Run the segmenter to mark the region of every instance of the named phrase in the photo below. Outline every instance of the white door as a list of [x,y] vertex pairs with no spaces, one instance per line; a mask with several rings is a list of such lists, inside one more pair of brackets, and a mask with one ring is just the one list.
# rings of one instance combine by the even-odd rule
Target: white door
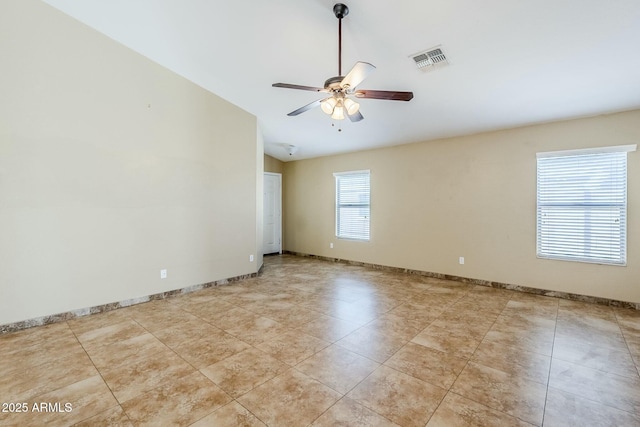
[[281,212],[281,174],[273,173],[264,173],[264,192],[263,196],[264,206],[264,219],[263,228],[264,232],[263,245],[263,254],[282,253],[281,240],[281,225],[282,221]]

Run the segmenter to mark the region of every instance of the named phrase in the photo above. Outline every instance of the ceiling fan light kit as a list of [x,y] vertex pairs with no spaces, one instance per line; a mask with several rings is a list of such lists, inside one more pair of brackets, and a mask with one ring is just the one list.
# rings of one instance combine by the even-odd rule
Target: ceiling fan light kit
[[289,113],[288,116],[296,116],[310,109],[320,106],[323,112],[335,120],[345,120],[345,115],[353,122],[358,122],[364,118],[360,111],[360,104],[350,97],[389,100],[397,100],[408,101],[413,98],[413,92],[370,90],[358,90],[357,86],[377,67],[365,62],[357,62],[346,76],[342,76],[342,19],[350,13],[346,4],[336,3],[332,9],[339,22],[338,27],[338,76],[332,77],[326,80],[323,88],[305,86],[283,83],[273,83],[274,87],[321,92],[329,94],[327,98],[315,101]]

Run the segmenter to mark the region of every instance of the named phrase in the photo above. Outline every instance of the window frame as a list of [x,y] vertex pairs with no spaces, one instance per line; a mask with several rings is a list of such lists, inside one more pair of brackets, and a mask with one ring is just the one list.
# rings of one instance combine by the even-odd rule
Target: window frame
[[[637,145],[628,145],[536,153],[536,258],[620,266],[627,266],[628,194],[628,152],[635,151]],[[598,166],[607,167],[607,163],[618,161],[621,165],[624,154],[624,165],[618,169],[613,167],[605,173],[597,174],[596,178],[607,179],[607,174],[624,173],[624,178],[608,180],[619,185],[610,197],[598,196],[599,203],[589,202],[593,194],[605,194],[602,182],[598,182],[589,187],[584,177],[579,177],[585,170],[581,161],[594,162],[597,155],[602,155],[602,161]],[[616,216],[615,211],[619,211],[619,220],[618,231],[613,235],[618,237],[610,240],[606,237],[600,240],[595,237],[598,231],[607,231],[600,218],[591,221],[594,215],[599,215],[603,218]],[[608,241],[615,243],[615,249],[609,253],[620,256],[606,255],[606,251],[599,250],[597,244]],[[544,212],[552,213],[555,209],[556,231],[551,225],[545,224]],[[586,236],[582,242],[575,230],[582,230]],[[563,158],[567,158],[567,162],[558,167],[552,162],[561,162]],[[564,233],[567,237],[567,244],[556,243],[562,239]],[[555,179],[560,184],[550,185],[548,180]],[[562,181],[557,174],[562,173],[565,177]],[[578,219],[581,213],[585,217],[582,221]],[[592,239],[596,240],[595,245],[590,244]],[[569,218],[561,222],[562,216]],[[572,243],[577,249],[571,249]]]
[[[337,172],[333,174],[335,181],[335,203],[334,207],[335,217],[335,236],[337,239],[363,242],[369,242],[371,239],[371,170],[356,170],[354,171]],[[366,237],[349,236],[344,233],[341,236],[340,229],[341,222],[340,220],[341,208],[367,208],[366,223]],[[367,175],[368,186],[367,189],[367,203],[341,203],[341,195],[340,180],[346,178],[356,176],[362,176]]]

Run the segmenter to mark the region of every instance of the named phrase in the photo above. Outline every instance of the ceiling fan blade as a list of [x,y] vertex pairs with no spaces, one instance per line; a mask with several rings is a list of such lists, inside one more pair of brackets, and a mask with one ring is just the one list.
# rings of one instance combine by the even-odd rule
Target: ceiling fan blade
[[370,90],[358,90],[353,94],[358,98],[379,99],[386,100],[409,101],[413,98],[413,93],[411,92],[390,91]]
[[377,68],[373,65],[365,62],[357,62],[354,66],[344,78],[340,84],[343,89],[349,89],[353,90],[372,72]]
[[351,115],[347,114],[351,122],[356,122],[360,121],[364,119],[363,115],[358,111],[357,112]]
[[274,83],[271,87],[285,88],[301,90],[304,90],[318,92],[327,92],[329,91],[323,88],[322,88],[291,84],[283,83]]
[[289,116],[296,116],[313,108],[320,106],[320,105],[323,100],[316,100],[287,114]]

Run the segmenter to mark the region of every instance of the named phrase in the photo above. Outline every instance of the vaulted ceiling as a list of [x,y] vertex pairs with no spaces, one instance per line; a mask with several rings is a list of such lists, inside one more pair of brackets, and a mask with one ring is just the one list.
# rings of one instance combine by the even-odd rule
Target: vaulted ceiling
[[[636,0],[540,0],[536,1],[408,0],[394,2],[377,0],[345,0],[351,12],[343,21],[343,75],[358,61],[370,62],[378,68],[359,87],[366,89],[413,91],[415,98],[409,102],[366,99],[360,101],[363,122],[333,121],[319,107],[292,118],[286,114],[321,97],[319,93],[273,88],[271,83],[282,82],[321,87],[326,79],[337,75],[338,48],[337,35],[338,21],[332,11],[334,0],[218,1],[214,0],[44,0],[51,5],[251,113],[256,115],[264,137],[266,153],[285,161],[480,132],[640,108],[640,2]],[[440,44],[450,64],[427,72],[419,71],[410,56]],[[295,156],[289,156],[284,147],[290,143],[300,148]]]

